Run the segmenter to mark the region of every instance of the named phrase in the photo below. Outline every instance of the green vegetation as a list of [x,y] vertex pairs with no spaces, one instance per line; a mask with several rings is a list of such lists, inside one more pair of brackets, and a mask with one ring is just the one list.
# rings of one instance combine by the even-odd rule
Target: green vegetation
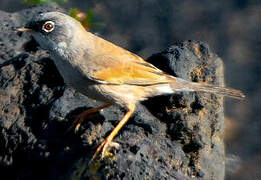
[[106,25],[103,23],[93,23],[93,21],[94,15],[92,10],[90,9],[85,13],[84,13],[80,11],[76,8],[71,8],[69,12],[70,16],[71,16],[80,22],[81,22],[82,25],[88,30],[94,27],[102,27]]
[[[94,13],[93,13],[92,9],[90,9],[86,12],[82,12],[80,11],[76,8],[71,8],[69,11],[69,15],[71,16],[80,22],[84,26],[86,30],[89,30],[94,27],[103,27],[106,25],[103,23],[94,23],[93,21],[94,17]],[[66,3],[69,1],[67,0],[24,0],[24,2],[31,5],[35,5],[43,3],[47,3],[54,2],[60,4]]]
[[42,3],[46,3],[50,2],[61,3],[59,4],[64,3],[68,2],[66,1],[68,0],[24,0],[25,3],[34,5]]

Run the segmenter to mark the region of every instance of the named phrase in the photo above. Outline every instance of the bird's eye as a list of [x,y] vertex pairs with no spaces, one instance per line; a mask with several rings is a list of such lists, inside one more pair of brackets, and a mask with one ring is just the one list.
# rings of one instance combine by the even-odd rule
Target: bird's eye
[[48,22],[45,22],[42,28],[45,32],[51,32],[54,28],[54,22],[50,21],[46,21]]

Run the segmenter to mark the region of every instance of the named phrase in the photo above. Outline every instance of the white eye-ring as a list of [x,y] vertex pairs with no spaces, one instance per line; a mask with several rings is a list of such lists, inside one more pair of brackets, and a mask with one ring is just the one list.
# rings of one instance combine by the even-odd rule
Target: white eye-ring
[[43,24],[42,29],[43,30],[46,32],[50,32],[53,31],[53,30],[55,26],[54,22],[50,21],[47,21]]

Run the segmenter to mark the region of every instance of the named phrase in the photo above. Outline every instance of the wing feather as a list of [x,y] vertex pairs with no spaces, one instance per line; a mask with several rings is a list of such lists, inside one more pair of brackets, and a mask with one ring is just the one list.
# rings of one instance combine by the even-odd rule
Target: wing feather
[[87,63],[88,69],[88,73],[91,78],[105,84],[122,84],[139,85],[143,86],[173,82],[176,80],[151,64],[145,61],[140,57],[126,50],[107,41],[99,37],[95,38],[94,47],[95,51],[88,51],[85,56]]

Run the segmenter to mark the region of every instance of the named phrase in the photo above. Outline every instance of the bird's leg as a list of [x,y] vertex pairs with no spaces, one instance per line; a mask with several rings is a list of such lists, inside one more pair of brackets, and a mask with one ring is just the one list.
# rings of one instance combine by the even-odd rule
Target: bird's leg
[[74,128],[75,128],[75,132],[77,132],[79,129],[81,124],[87,116],[88,116],[92,113],[94,113],[106,108],[110,107],[113,104],[106,104],[102,106],[96,108],[88,109],[82,112],[81,114],[77,115],[72,124],[68,130],[69,131],[70,131]]
[[116,136],[119,131],[126,123],[129,119],[133,113],[135,109],[135,104],[132,104],[132,105],[128,107],[128,111],[127,112],[123,117],[121,120],[105,140],[100,144],[95,153],[92,159],[93,160],[97,158],[99,154],[101,154],[101,158],[103,158],[107,151],[109,147],[113,147],[118,148],[120,145],[118,143],[112,142],[113,138]]

